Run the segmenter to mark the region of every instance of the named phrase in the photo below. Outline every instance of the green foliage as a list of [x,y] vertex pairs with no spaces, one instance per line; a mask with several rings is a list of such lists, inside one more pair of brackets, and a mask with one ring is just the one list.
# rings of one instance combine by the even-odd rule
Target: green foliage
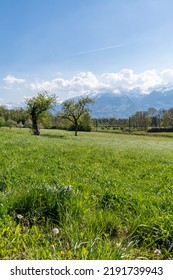
[[39,124],[40,124],[45,128],[51,128],[54,123],[53,116],[50,112],[46,111],[45,111],[40,115],[39,120]]
[[59,129],[65,129],[66,130],[67,129],[68,131],[71,125],[71,123],[68,119],[59,117],[57,122],[56,127]]
[[[149,128],[156,129],[156,131],[160,133],[159,128],[163,129],[165,127],[172,127],[173,123],[172,108],[168,110],[160,109],[162,110],[157,110],[154,108],[150,108],[146,111],[139,111],[132,115],[126,119],[107,118],[103,118],[95,119],[91,120],[91,116],[89,114],[89,109],[90,101],[86,98],[81,98],[84,105],[81,116],[79,116],[81,112],[82,103],[78,104],[78,101],[68,101],[64,102],[66,107],[65,111],[61,111],[57,116],[52,113],[48,110],[44,110],[38,115],[38,119],[35,114],[35,116],[38,130],[34,130],[39,134],[39,128],[51,128],[66,129],[75,130],[90,131],[94,125],[96,131],[102,130],[109,131],[128,133],[136,132],[140,131],[140,133],[147,130]],[[20,124],[25,127],[32,128],[32,118],[30,114],[27,110],[23,108],[9,109],[4,106],[0,106],[0,118],[2,118],[0,122],[4,125],[4,120],[6,126],[10,127],[16,126],[16,124]],[[47,98],[51,97],[55,97],[55,99],[51,106],[53,106],[56,101],[56,97],[53,95],[49,97],[46,92],[40,93],[39,94],[43,95]],[[94,102],[91,98],[91,104]],[[33,98],[35,100],[38,96]],[[29,98],[25,100],[28,102]]]
[[49,109],[55,105],[57,99],[58,98],[54,95],[49,96],[46,91],[42,93],[37,93],[39,94],[35,97],[26,99],[25,101],[26,103],[28,112],[31,117],[32,121],[32,125],[33,133],[34,135],[38,135],[40,134],[38,126],[38,123],[41,117],[44,118],[43,114]]
[[10,128],[18,126],[17,125],[17,124],[14,120],[10,119],[8,119],[6,123],[6,126]]
[[172,108],[168,110],[163,114],[163,120],[162,123],[163,121],[163,126],[168,126],[166,127],[171,126],[173,126],[173,108]]
[[35,112],[38,116],[43,112],[52,107],[54,102],[56,102],[56,97],[55,95],[49,96],[46,91],[42,93],[38,93],[38,95],[32,98],[26,98],[26,104],[28,107],[28,112],[32,115],[34,109]]
[[[81,116],[79,120],[78,129],[78,131],[91,131],[93,127],[93,123],[91,117],[87,111],[86,113]],[[70,125],[69,130],[75,131],[76,128],[75,125]]]
[[5,121],[3,117],[0,117],[0,127],[5,126]]
[[60,187],[47,185],[41,186],[27,189],[20,192],[13,193],[13,197],[9,197],[9,202],[8,209],[9,213],[22,213],[25,217],[27,217],[30,222],[49,219],[55,223],[63,222],[63,220],[72,200],[74,194],[72,188],[69,186]]
[[25,128],[21,129],[17,128],[9,129],[2,127],[0,131],[0,140],[1,146],[0,157],[0,259],[115,259],[173,259],[173,233],[172,216],[173,203],[172,199],[173,191],[173,180],[172,167],[173,159],[171,138],[111,134],[105,133],[82,133],[80,138],[74,136],[71,131],[44,130],[39,138],[32,137]]
[[[93,127],[93,122],[90,115],[88,114],[90,113],[85,113],[80,117],[78,127],[78,131],[91,131]],[[58,129],[66,129],[71,131],[75,131],[76,130],[76,126],[69,121],[68,119],[60,117],[58,121],[57,126]]]
[[20,121],[17,125],[18,128],[23,128],[24,126],[22,122]]
[[[81,123],[82,121],[82,116],[83,118],[83,119],[88,117],[89,119],[89,112],[90,110],[88,106],[94,102],[91,98],[87,97],[83,97],[85,98],[81,98],[76,101],[74,100],[69,100],[64,102],[62,108],[61,112],[58,113],[59,117],[64,118],[68,120],[73,124],[71,127],[72,131],[74,127],[75,132],[75,136],[77,136],[77,133],[79,129],[80,126],[81,130],[87,127],[85,124]],[[84,116],[85,114],[85,118]]]
[[27,128],[32,128],[32,123],[31,119],[27,119],[24,124],[24,127]]
[[147,130],[147,127],[151,124],[151,120],[148,115],[148,112],[143,112],[139,111],[137,112],[133,115],[130,118],[130,126],[134,127],[140,130]]

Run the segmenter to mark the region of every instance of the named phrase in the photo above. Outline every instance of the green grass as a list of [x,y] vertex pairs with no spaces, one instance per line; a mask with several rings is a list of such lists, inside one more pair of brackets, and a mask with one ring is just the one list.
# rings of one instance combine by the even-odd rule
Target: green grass
[[[173,143],[171,138],[125,135],[102,133],[79,133],[79,137],[75,137],[73,132],[49,130],[42,130],[40,138],[31,135],[27,129],[11,129],[0,128],[0,248],[0,259],[173,259],[173,174],[172,170],[173,162]],[[59,229],[59,233],[55,234],[55,228]]]

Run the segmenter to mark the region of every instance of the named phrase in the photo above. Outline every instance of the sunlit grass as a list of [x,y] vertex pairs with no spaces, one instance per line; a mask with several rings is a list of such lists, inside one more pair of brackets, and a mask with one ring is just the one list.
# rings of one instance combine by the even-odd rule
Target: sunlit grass
[[[127,135],[121,135],[95,132],[91,133],[80,132],[78,137],[75,137],[73,132],[53,130],[41,130],[41,137],[36,137],[31,135],[28,129],[10,129],[0,128],[0,201],[1,205],[0,212],[0,259],[139,259],[172,259],[173,255],[172,249],[173,245],[173,203],[172,199],[173,191],[173,175],[172,171],[173,159],[173,149],[172,140],[168,138]],[[56,235],[54,228],[58,229]]]

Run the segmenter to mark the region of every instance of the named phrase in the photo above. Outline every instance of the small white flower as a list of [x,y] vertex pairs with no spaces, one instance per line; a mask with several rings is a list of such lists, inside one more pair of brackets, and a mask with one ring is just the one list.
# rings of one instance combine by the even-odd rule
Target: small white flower
[[59,229],[57,228],[53,228],[53,234],[55,234],[55,235],[59,234]]
[[121,246],[121,242],[116,242],[116,246],[119,248]]
[[160,255],[161,253],[162,252],[158,249],[155,249],[154,252],[155,254]]
[[17,214],[17,218],[20,220],[24,218],[23,217],[21,214]]
[[73,187],[70,185],[66,185],[68,186],[64,186],[60,188],[61,191],[66,192],[71,191]]

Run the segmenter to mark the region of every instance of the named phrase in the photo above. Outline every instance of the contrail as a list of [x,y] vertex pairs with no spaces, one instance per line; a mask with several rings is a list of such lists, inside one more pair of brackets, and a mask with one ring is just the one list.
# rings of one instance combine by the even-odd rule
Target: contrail
[[67,57],[72,56],[74,56],[84,54],[95,52],[97,52],[110,49],[122,47],[125,45],[122,44],[118,44],[120,45],[115,45],[101,48],[93,49],[82,51],[75,53],[72,54],[67,56]]

